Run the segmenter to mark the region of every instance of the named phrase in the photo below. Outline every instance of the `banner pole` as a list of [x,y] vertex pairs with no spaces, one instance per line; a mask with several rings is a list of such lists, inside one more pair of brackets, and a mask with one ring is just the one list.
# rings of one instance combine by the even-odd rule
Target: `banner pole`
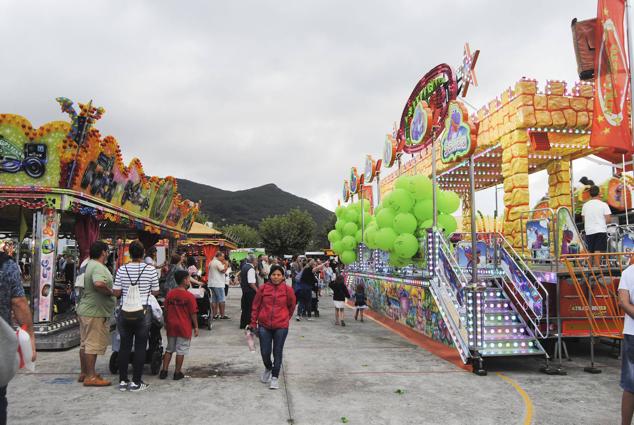
[[[631,0],[625,0],[626,16],[626,28],[628,51],[628,70],[630,78],[630,119],[631,143],[634,151],[634,101],[632,97],[632,91],[634,87],[634,76],[631,71],[631,63],[633,55],[632,49],[633,49],[631,26]],[[634,152],[632,153],[632,171],[634,177]],[[627,186],[625,184],[625,177],[623,177],[624,181],[624,194],[627,190]],[[627,213],[627,202],[626,205],[626,224],[629,220]],[[623,166],[623,175],[625,175],[625,163]]]

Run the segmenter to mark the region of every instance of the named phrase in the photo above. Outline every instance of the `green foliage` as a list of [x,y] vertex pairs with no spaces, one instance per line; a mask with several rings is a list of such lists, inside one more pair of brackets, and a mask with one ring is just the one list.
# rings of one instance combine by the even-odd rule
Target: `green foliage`
[[261,241],[260,236],[257,230],[250,226],[243,224],[237,224],[235,225],[228,225],[222,228],[222,231],[229,237],[237,242],[240,248],[244,248],[249,247],[249,248],[258,247],[261,245]]
[[268,217],[261,221],[258,229],[264,247],[269,254],[280,256],[286,254],[295,255],[304,253],[309,245],[314,235],[316,224],[310,214],[305,211],[297,209],[293,209],[287,214]]
[[208,215],[201,211],[198,213],[195,218],[195,222],[202,224],[204,224],[209,221],[210,221]]

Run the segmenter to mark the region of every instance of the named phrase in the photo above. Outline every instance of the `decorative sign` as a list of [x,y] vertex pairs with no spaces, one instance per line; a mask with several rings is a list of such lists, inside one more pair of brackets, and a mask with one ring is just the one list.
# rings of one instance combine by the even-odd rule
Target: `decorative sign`
[[97,209],[103,206],[118,211],[118,217],[107,217],[108,220],[139,219],[143,222],[144,229],[156,233],[166,229],[187,232],[199,207],[196,203],[183,199],[178,192],[176,179],[170,176],[163,178],[148,176],[144,173],[140,160],[135,158],[128,166],[124,165],[120,147],[116,139],[112,136],[102,137],[93,124],[104,114],[103,108],[93,107],[91,103],[78,105],[80,110],[75,110],[73,102],[66,98],[57,98],[63,111],[69,115],[70,122],[57,121],[45,124],[39,128],[33,128],[28,120],[18,115],[0,114],[0,187],[23,188],[29,191],[47,189],[69,189],[95,205]]
[[364,175],[364,181],[367,183],[371,183],[374,179],[376,175],[376,160],[375,162],[371,155],[367,155],[366,157]]
[[56,254],[56,246],[58,230],[58,215],[55,210],[46,208],[42,214],[38,214],[38,224],[37,226],[39,235],[36,239],[40,249],[39,261],[40,265],[39,269],[38,294],[38,302],[37,306],[38,312],[38,321],[43,322],[51,320],[51,305],[53,297]]
[[348,180],[344,180],[342,197],[344,201],[344,202],[348,202],[348,201],[350,198],[350,186]]
[[434,133],[431,126],[438,126],[439,132],[443,129],[444,119],[447,114],[448,104],[458,96],[458,86],[451,67],[446,64],[440,64],[427,73],[416,85],[405,105],[401,118],[400,127],[397,132],[397,138],[405,153],[414,153],[423,149],[431,143]]
[[392,167],[397,158],[397,150],[398,144],[396,140],[391,136],[393,135],[387,134],[385,140],[383,154],[383,162],[388,168]]
[[449,105],[448,111],[440,141],[441,149],[441,162],[448,163],[454,162],[471,155],[475,149],[476,143],[472,139],[471,128],[468,122],[468,113],[463,104],[457,101],[452,101]]
[[530,250],[532,259],[543,260],[550,258],[550,242],[549,219],[535,219],[526,221],[526,229],[528,246]]
[[358,193],[360,185],[360,180],[356,166],[351,168],[350,178],[349,189],[352,194],[354,194]]
[[462,97],[466,96],[470,84],[476,87],[478,86],[475,71],[475,66],[480,52],[478,49],[472,54],[468,43],[465,43],[463,55],[463,62],[458,73],[461,86],[459,90]]

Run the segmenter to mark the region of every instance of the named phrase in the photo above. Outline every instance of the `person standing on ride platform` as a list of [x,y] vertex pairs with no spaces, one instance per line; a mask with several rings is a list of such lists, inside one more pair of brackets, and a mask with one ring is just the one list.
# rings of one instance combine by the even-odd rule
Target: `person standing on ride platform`
[[[600,190],[598,186],[592,185],[588,191],[592,199],[586,202],[582,208],[582,215],[584,219],[584,226],[586,237],[586,242],[587,248],[590,253],[602,253],[607,251],[607,223],[610,218],[611,212],[607,203],[603,202],[600,198]],[[594,256],[593,262],[596,267],[600,264],[600,256]]]
[[623,390],[621,409],[622,424],[631,424],[634,411],[634,266],[630,265],[634,262],[634,257],[630,257],[630,264],[622,273],[618,288],[619,303],[624,311],[624,324],[622,346],[622,363],[620,385]]
[[242,291],[240,329],[245,329],[251,319],[251,314],[252,304],[256,294],[257,289],[256,270],[257,260],[254,254],[249,254],[240,272],[240,283]]
[[[279,389],[278,379],[282,363],[283,351],[285,340],[288,334],[289,322],[295,309],[296,299],[293,289],[284,283],[285,274],[283,268],[277,264],[270,267],[270,273],[266,282],[258,288],[253,304],[252,313],[250,323],[250,329],[257,330],[259,337],[261,354],[265,369],[260,378],[262,383],[269,383],[269,389]],[[270,360],[273,353],[273,362]]]

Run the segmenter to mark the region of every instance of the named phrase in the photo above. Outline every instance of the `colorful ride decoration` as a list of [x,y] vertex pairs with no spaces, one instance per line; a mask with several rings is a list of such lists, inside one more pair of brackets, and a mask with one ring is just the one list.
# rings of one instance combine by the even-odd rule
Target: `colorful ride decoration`
[[[369,202],[363,205],[364,214],[361,215],[361,202],[337,207],[335,229],[331,230],[328,235],[332,250],[339,255],[344,265],[356,261],[356,247],[362,240],[369,249],[380,249],[390,254],[389,260],[391,265],[401,267],[411,264],[412,260],[420,251],[419,238],[425,238],[428,230],[433,224],[432,182],[427,176],[417,176],[401,176],[396,182],[396,189],[386,196],[375,210],[374,216],[369,214]],[[460,208],[460,199],[456,193],[448,191],[442,191],[437,194],[437,201],[439,214],[437,219],[438,227],[448,235],[456,231],[458,221],[451,215]]]
[[[99,215],[116,222],[125,220],[153,233],[160,233],[165,230],[177,233],[187,233],[199,208],[198,204],[182,198],[178,192],[176,179],[170,176],[161,178],[145,175],[140,160],[135,157],[127,167],[123,163],[120,146],[113,136],[102,137],[93,124],[106,112],[89,104],[79,104],[79,112],[75,111],[72,101],[65,98],[57,98],[63,110],[69,114],[71,122],[57,121],[48,123],[36,129],[23,117],[11,114],[0,114],[0,190],[20,192],[42,192],[68,194],[79,200],[88,201],[94,209],[105,208]],[[75,202],[69,202],[69,208],[75,208]]]
[[476,127],[473,123],[469,123],[469,117],[466,107],[461,102],[453,100],[449,105],[443,131],[440,140],[440,158],[443,163],[452,163],[470,157],[476,149]]
[[383,153],[383,164],[388,168],[392,167],[398,158],[399,152],[399,147],[398,143],[395,138],[391,134],[387,134],[385,138]]
[[365,164],[364,173],[364,183],[368,184],[373,182],[375,178],[379,175],[382,162],[380,158],[377,162],[371,155],[367,155]]
[[[618,212],[624,212],[627,204],[627,210],[632,209],[632,203],[631,194],[634,189],[634,180],[631,176],[626,175],[624,184],[622,176],[614,176],[609,178],[599,185],[602,200],[610,206],[613,211]],[[575,189],[574,193],[575,203],[575,212],[580,214],[584,203],[591,199],[589,192],[590,186],[583,185]]]

